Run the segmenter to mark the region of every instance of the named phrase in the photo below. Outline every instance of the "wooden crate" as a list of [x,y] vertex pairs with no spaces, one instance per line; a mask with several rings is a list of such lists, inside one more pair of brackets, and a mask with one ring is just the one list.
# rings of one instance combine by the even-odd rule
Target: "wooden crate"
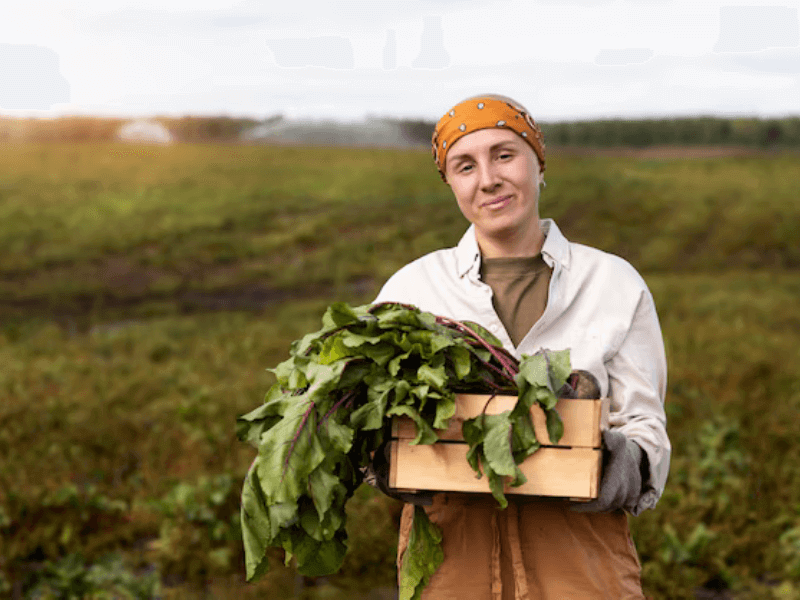
[[[512,494],[565,497],[580,500],[588,500],[597,497],[602,464],[601,431],[607,427],[609,400],[605,398],[600,400],[580,399],[563,399],[555,406],[564,424],[564,433],[557,445],[552,444],[547,433],[544,411],[535,406],[532,410],[534,429],[542,447],[519,466],[529,481],[518,487],[506,486],[505,493]],[[461,434],[461,426],[464,420],[477,416],[485,409],[486,414],[495,414],[512,409],[516,401],[516,396],[498,396],[462,394],[456,396],[456,415],[451,417],[449,429],[437,431],[440,441],[432,445],[412,445],[408,443],[417,435],[414,422],[406,417],[393,420],[389,485],[394,488],[405,491],[428,490],[479,493],[490,493],[488,479],[484,476],[478,479],[466,459],[468,447]]]

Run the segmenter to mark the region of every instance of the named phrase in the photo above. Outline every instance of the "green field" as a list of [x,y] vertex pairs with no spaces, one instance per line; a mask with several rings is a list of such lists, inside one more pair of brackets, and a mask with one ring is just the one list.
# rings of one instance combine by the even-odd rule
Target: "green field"
[[[466,225],[426,151],[213,145],[140,146],[88,144],[0,146],[0,597],[181,598],[382,598],[392,590],[399,504],[363,486],[350,505],[351,549],[343,573],[320,581],[302,580],[275,555],[273,570],[257,585],[244,585],[238,511],[240,485],[255,451],[234,439],[234,418],[258,404],[273,379],[265,370],[287,357],[289,342],[318,327],[321,314],[333,300],[368,303],[391,272],[425,252],[457,242]],[[664,331],[670,370],[667,408],[674,457],[666,493],[657,508],[631,521],[643,564],[645,591],[655,598],[800,599],[800,465],[795,457],[800,408],[800,318],[795,307],[800,293],[800,154],[754,151],[734,156],[569,152],[555,148],[549,157],[540,214],[555,219],[568,238],[624,256],[639,269],[653,291]]]

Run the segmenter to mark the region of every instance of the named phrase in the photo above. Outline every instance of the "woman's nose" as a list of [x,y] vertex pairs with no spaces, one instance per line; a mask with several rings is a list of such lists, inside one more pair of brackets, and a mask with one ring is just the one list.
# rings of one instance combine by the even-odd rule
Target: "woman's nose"
[[494,189],[500,182],[499,172],[492,161],[487,162],[489,163],[480,166],[480,184],[482,189],[487,190]]

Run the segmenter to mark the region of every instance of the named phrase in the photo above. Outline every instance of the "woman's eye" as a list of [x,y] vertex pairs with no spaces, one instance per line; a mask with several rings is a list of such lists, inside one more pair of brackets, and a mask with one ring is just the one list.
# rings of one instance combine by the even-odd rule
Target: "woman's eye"
[[472,168],[472,165],[463,165],[459,170],[459,172],[464,173],[468,171]]

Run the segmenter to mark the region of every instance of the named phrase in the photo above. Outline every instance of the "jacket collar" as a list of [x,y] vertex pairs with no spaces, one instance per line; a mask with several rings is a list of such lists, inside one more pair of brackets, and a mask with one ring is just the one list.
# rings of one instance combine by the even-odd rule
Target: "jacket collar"
[[[540,225],[545,236],[545,241],[542,248],[542,255],[546,264],[552,268],[557,264],[569,269],[570,255],[569,243],[556,224],[552,219],[541,219]],[[468,274],[472,274],[477,279],[480,266],[481,255],[475,235],[475,228],[472,224],[462,237],[455,250],[456,254],[456,264],[459,277],[463,277]]]

